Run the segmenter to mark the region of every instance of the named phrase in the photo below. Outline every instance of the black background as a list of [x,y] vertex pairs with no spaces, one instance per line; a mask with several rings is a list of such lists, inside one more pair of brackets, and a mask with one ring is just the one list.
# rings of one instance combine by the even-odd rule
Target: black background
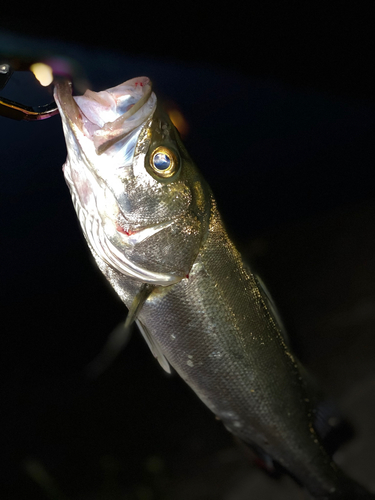
[[235,69],[243,75],[275,78],[296,85],[355,97],[374,98],[373,72],[374,35],[374,8],[372,2],[349,2],[272,1],[259,1],[216,4],[210,2],[194,3],[170,2],[113,2],[107,6],[95,6],[86,2],[66,2],[55,6],[36,3],[25,5],[16,13],[11,5],[3,4],[0,25],[4,28],[38,36],[81,43],[94,47],[105,48],[139,56],[153,57],[208,65],[212,64]]

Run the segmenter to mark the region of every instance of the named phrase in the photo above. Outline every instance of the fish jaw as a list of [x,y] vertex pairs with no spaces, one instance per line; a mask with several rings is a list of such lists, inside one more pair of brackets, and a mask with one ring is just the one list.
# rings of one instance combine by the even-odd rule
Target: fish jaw
[[164,286],[176,283],[187,275],[199,250],[201,238],[201,222],[192,209],[193,190],[186,179],[170,183],[161,183],[150,175],[145,166],[152,138],[150,130],[156,108],[156,98],[146,77],[141,77],[99,93],[87,91],[84,96],[73,98],[70,83],[58,83],[55,88],[55,99],[60,111],[68,154],[63,170],[83,232],[93,253],[113,268],[125,275],[142,282]]

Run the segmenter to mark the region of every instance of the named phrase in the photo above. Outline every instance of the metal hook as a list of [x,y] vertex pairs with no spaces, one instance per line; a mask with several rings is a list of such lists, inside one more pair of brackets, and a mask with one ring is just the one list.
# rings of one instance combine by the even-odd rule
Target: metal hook
[[[29,121],[42,120],[58,114],[58,109],[56,104],[54,101],[48,104],[39,106],[28,106],[0,96],[0,115],[15,120],[24,120]],[[13,73],[13,70],[9,64],[5,63],[0,64],[0,90],[6,86]]]
[[13,69],[11,68],[9,64],[5,63],[0,65],[0,90],[4,88],[8,82],[13,73]]

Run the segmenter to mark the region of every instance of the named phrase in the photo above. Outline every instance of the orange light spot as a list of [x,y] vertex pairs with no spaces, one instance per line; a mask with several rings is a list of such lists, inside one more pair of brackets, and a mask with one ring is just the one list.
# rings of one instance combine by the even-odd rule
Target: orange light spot
[[189,130],[189,126],[187,121],[184,117],[181,111],[174,102],[170,101],[165,103],[165,107],[170,119],[179,132],[182,138],[185,138],[188,134]]

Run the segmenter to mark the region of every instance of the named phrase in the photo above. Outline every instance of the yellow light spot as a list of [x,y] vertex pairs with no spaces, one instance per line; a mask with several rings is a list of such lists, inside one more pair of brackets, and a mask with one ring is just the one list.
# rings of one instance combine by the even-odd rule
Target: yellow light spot
[[43,63],[35,63],[30,66],[30,69],[33,73],[36,78],[40,83],[43,86],[47,86],[51,84],[53,80],[53,75],[52,68],[49,66]]

